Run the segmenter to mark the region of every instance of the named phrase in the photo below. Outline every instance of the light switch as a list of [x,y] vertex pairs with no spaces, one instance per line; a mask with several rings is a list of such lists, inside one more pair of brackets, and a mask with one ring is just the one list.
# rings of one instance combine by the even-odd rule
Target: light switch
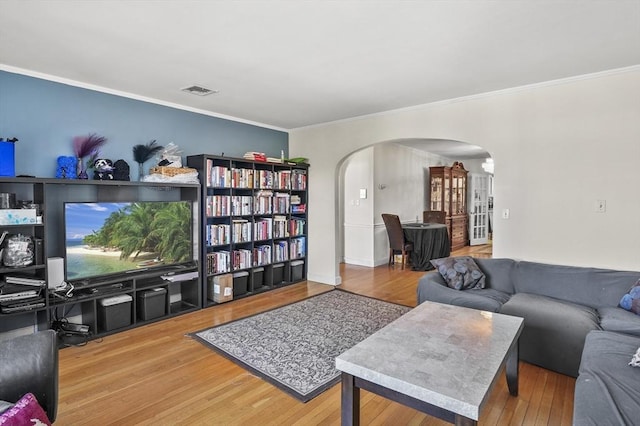
[[596,203],[595,207],[595,211],[601,213],[605,213],[606,211],[606,200],[597,200]]
[[365,188],[361,188],[360,191],[360,199],[366,199],[367,197],[367,189]]
[[510,210],[508,209],[503,209],[502,212],[502,218],[505,219],[509,219],[510,217]]

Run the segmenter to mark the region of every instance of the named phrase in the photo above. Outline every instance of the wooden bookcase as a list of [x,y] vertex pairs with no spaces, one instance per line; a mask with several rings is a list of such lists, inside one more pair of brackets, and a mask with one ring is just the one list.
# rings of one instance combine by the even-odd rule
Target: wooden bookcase
[[[203,298],[205,306],[270,290],[306,279],[307,237],[307,187],[308,165],[254,161],[243,158],[234,158],[202,154],[187,157],[187,165],[198,170],[202,180],[201,239],[202,274],[205,279]],[[231,281],[233,287],[225,296],[223,287]]]

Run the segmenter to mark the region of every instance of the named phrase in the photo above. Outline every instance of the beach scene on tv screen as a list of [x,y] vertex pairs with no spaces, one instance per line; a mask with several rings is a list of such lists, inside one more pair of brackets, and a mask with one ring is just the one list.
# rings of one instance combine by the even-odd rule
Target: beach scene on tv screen
[[67,280],[73,280],[174,264],[192,260],[192,214],[190,202],[183,201],[174,202],[65,203],[66,265]]

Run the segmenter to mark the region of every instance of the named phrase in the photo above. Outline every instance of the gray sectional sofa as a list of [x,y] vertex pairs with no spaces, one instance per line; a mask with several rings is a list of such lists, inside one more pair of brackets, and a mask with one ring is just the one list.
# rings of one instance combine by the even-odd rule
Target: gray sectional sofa
[[574,408],[574,425],[638,424],[640,417],[640,369],[628,366],[632,356],[640,346],[640,316],[618,307],[620,300],[640,278],[640,272],[621,271],[545,264],[507,259],[473,259],[485,276],[485,286],[481,289],[456,290],[449,287],[437,271],[425,275],[419,281],[417,292],[418,303],[429,301],[450,304],[523,317],[525,326],[520,339],[520,359],[566,375],[577,377]]

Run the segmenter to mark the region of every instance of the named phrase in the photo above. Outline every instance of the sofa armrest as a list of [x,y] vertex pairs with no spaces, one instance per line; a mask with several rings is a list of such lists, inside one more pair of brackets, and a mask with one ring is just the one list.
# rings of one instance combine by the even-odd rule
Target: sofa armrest
[[503,304],[509,299],[510,295],[497,290],[491,289],[455,290],[447,286],[441,275],[437,272],[431,272],[423,276],[418,283],[417,294],[418,304],[428,301],[459,306],[494,312],[498,312]]
[[16,402],[24,395],[29,392],[33,394],[47,414],[50,421],[54,422],[57,414],[58,396],[58,353],[56,333],[52,330],[46,330],[0,342],[0,400],[5,400],[11,402]]

